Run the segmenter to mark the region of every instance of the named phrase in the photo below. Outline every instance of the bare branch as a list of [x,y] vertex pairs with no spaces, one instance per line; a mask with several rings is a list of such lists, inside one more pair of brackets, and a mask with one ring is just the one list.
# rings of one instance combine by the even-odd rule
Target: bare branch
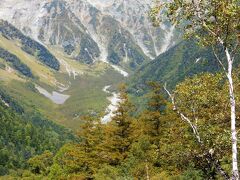
[[168,92],[167,85],[165,82],[164,89],[167,93],[168,95],[171,99],[172,103],[174,107],[173,108],[174,112],[176,110],[174,97],[170,92],[169,90]]

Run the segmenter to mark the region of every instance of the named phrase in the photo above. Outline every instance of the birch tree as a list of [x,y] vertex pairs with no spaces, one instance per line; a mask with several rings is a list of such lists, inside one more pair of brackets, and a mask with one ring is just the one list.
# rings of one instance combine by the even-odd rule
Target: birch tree
[[[194,37],[198,39],[201,44],[207,47],[211,47],[216,58],[223,70],[227,78],[228,82],[229,96],[231,119],[231,129],[232,151],[232,179],[234,180],[239,179],[238,163],[237,158],[238,151],[237,148],[236,114],[236,105],[233,76],[233,64],[236,59],[236,54],[239,53],[240,27],[240,0],[173,0],[166,3],[157,2],[155,7],[152,10],[150,16],[156,26],[161,22],[160,12],[167,10],[167,16],[172,23],[183,29],[186,37]],[[196,135],[198,134],[197,130],[193,125],[193,129]],[[179,112],[183,119],[188,121],[187,117],[185,117]]]

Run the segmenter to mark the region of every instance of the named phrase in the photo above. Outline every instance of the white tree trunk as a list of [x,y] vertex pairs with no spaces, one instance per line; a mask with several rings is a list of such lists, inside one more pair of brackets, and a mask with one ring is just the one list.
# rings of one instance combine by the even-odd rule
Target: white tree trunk
[[145,167],[146,169],[146,180],[150,180],[149,172],[148,161],[146,160],[145,159],[146,163]]
[[230,54],[228,48],[226,48],[225,53],[227,58],[228,64],[228,71],[227,76],[229,83],[229,93],[230,97],[231,115],[231,130],[232,148],[232,180],[238,180],[239,178],[238,166],[237,153],[237,140],[236,123],[236,104],[235,99],[233,82],[232,73],[233,59],[232,59]]

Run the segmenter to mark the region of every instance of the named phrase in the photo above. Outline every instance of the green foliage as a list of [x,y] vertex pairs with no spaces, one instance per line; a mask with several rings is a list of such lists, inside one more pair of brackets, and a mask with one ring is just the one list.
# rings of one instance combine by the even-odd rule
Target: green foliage
[[57,179],[60,178],[65,178],[71,176],[80,178],[92,178],[93,176],[100,167],[102,161],[98,153],[98,146],[101,142],[101,135],[102,129],[99,127],[103,126],[93,117],[83,117],[84,122],[81,127],[81,131],[79,132],[79,136],[81,140],[79,144],[67,144],[62,147],[53,158],[53,164],[47,168],[50,168],[49,176]]
[[181,176],[180,177],[179,179],[184,180],[194,179],[195,180],[202,180],[204,179],[203,174],[203,172],[199,170],[190,169],[188,170]]
[[104,141],[102,145],[104,149],[105,153],[104,156],[106,157],[106,161],[108,164],[116,166],[120,164],[123,160],[127,158],[127,153],[129,149],[131,142],[131,127],[130,125],[133,120],[131,116],[130,115],[131,113],[134,109],[132,105],[129,101],[128,97],[126,93],[126,88],[123,84],[120,88],[120,97],[122,101],[119,104],[118,109],[115,113],[115,116],[113,117],[111,122],[105,128],[105,134]]
[[98,171],[94,176],[95,179],[98,180],[110,180],[115,179],[120,180],[122,178],[119,172],[118,168],[112,167],[114,166],[104,165],[103,167],[98,170]]
[[47,175],[49,171],[49,167],[53,164],[52,157],[53,159],[53,154],[49,151],[45,151],[43,154],[35,156],[32,158],[28,160],[28,163],[32,172],[35,174],[40,174]]
[[[47,169],[48,174],[41,173],[45,176],[54,179],[65,179],[78,178],[86,179],[90,178],[97,179],[131,179],[135,178],[144,179],[148,176],[152,179],[157,179],[161,178],[170,179],[169,177],[186,179],[190,177],[195,178],[202,177],[201,172],[197,168],[191,153],[192,148],[200,148],[196,146],[190,131],[186,130],[187,126],[178,119],[175,113],[168,108],[167,102],[163,97],[160,85],[152,82],[150,84],[153,90],[149,96],[149,106],[147,110],[142,113],[140,117],[136,118],[131,115],[134,108],[130,103],[124,86],[120,89],[122,101],[111,122],[107,124],[101,124],[96,116],[88,116],[83,118],[84,122],[81,127],[79,134],[81,141],[76,144],[68,144],[62,147],[53,158],[49,157],[49,161],[45,161],[46,154],[37,157],[33,164],[40,169]],[[44,162],[52,162],[54,163],[46,167]],[[190,167],[194,170],[189,171]]]
[[213,60],[215,58],[212,52],[207,48],[200,48],[194,40],[189,40],[187,41],[183,41],[159,56],[154,60],[145,64],[138,69],[128,82],[130,92],[136,95],[141,97],[149,89],[147,85],[148,81],[154,81],[159,82],[163,84],[166,83],[173,89],[177,84],[181,82],[186,78],[202,72],[216,72],[220,70],[220,66],[219,66],[217,61]]
[[[52,147],[51,152],[46,151],[46,148],[42,148],[41,154],[38,153],[28,161],[31,173],[27,172],[21,173],[21,178],[22,176],[56,179],[144,179],[150,178],[151,179],[207,179],[222,178],[217,173],[215,164],[209,160],[209,149],[213,149],[213,157],[219,160],[220,164],[226,172],[230,172],[229,148],[230,150],[229,131],[224,131],[228,125],[228,115],[224,110],[228,108],[227,99],[227,85],[222,74],[214,74],[207,73],[194,76],[177,85],[174,91],[175,99],[177,106],[195,125],[197,117],[197,127],[204,145],[200,145],[196,142],[195,137],[189,124],[181,120],[164,97],[164,93],[161,87],[158,83],[150,82],[149,84],[151,91],[146,97],[148,102],[145,111],[141,112],[139,116],[135,117],[133,113],[135,109],[129,100],[125,85],[120,88],[120,95],[122,100],[111,122],[102,125],[99,117],[89,116],[82,117],[83,122],[80,130],[78,134],[80,141],[76,143],[67,143],[54,155],[56,144],[51,141],[52,146],[45,144],[49,147]],[[0,154],[2,164],[9,159],[8,151],[2,150]],[[42,126],[47,130],[47,126],[42,125],[48,122],[39,125],[40,120],[31,121],[34,126]],[[25,144],[33,144],[32,139],[24,136]],[[239,74],[235,74],[235,82],[239,85]],[[44,141],[37,141],[42,137],[40,136],[33,140],[38,144]],[[2,166],[3,175],[9,169]],[[31,132],[29,125],[25,127],[26,132]],[[57,133],[61,133],[61,130],[53,129]],[[240,85],[235,89],[239,92]],[[237,99],[239,99],[239,93],[237,93]],[[239,101],[236,107],[240,107]]]
[[14,170],[28,168],[27,160],[35,155],[43,153],[45,150],[49,150],[55,152],[65,143],[71,140],[74,140],[74,138],[70,133],[63,128],[56,125],[48,120],[43,119],[39,114],[25,114],[25,116],[17,114],[12,110],[4,105],[5,104],[0,103],[0,119],[1,123],[0,132],[0,167],[1,171],[0,174],[3,175],[7,174],[12,169]]
[[21,61],[18,57],[13,54],[12,54],[6,50],[2,48],[0,48],[0,58],[1,58],[7,61],[8,62],[10,62],[12,67],[14,68],[22,74],[28,77],[32,78],[34,77],[32,73],[30,68],[28,66],[21,62]]
[[[195,161],[199,166],[203,167],[209,166],[200,159],[206,158],[205,155],[198,155],[200,154],[204,154],[204,151],[211,149],[214,151],[214,155],[219,159],[222,159],[222,163],[225,170],[229,171],[230,167],[229,163],[231,155],[229,149],[231,149],[231,141],[228,140],[232,131],[228,130],[230,116],[225,109],[230,109],[228,102],[228,85],[222,74],[203,74],[193,78],[187,79],[176,87],[175,96],[176,103],[178,107],[197,127],[203,142],[204,146],[200,151],[193,152],[193,154],[196,158]],[[234,80],[237,86],[235,88],[237,93],[236,94],[237,103],[236,106],[239,110],[239,77],[235,73]],[[212,169],[206,168],[204,169],[211,173]],[[237,120],[239,116],[239,112],[237,110]],[[239,123],[236,125],[239,126]]]

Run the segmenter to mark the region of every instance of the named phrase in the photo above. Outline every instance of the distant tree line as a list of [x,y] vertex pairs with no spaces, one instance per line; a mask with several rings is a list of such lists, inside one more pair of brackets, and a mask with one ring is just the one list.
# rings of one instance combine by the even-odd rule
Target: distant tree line
[[25,76],[30,77],[28,78],[32,78],[34,77],[31,70],[26,64],[22,63],[20,59],[15,55],[4,49],[0,47],[0,58],[4,59],[5,61],[10,63],[12,67]]
[[17,39],[21,41],[22,47],[21,47],[23,51],[27,52],[29,54],[34,56],[41,62],[51,68],[58,71],[60,67],[59,61],[56,58],[56,57],[51,54],[44,46],[37,42],[26,36],[19,30],[6,21],[1,20],[0,23],[0,33],[5,37],[8,39]]

